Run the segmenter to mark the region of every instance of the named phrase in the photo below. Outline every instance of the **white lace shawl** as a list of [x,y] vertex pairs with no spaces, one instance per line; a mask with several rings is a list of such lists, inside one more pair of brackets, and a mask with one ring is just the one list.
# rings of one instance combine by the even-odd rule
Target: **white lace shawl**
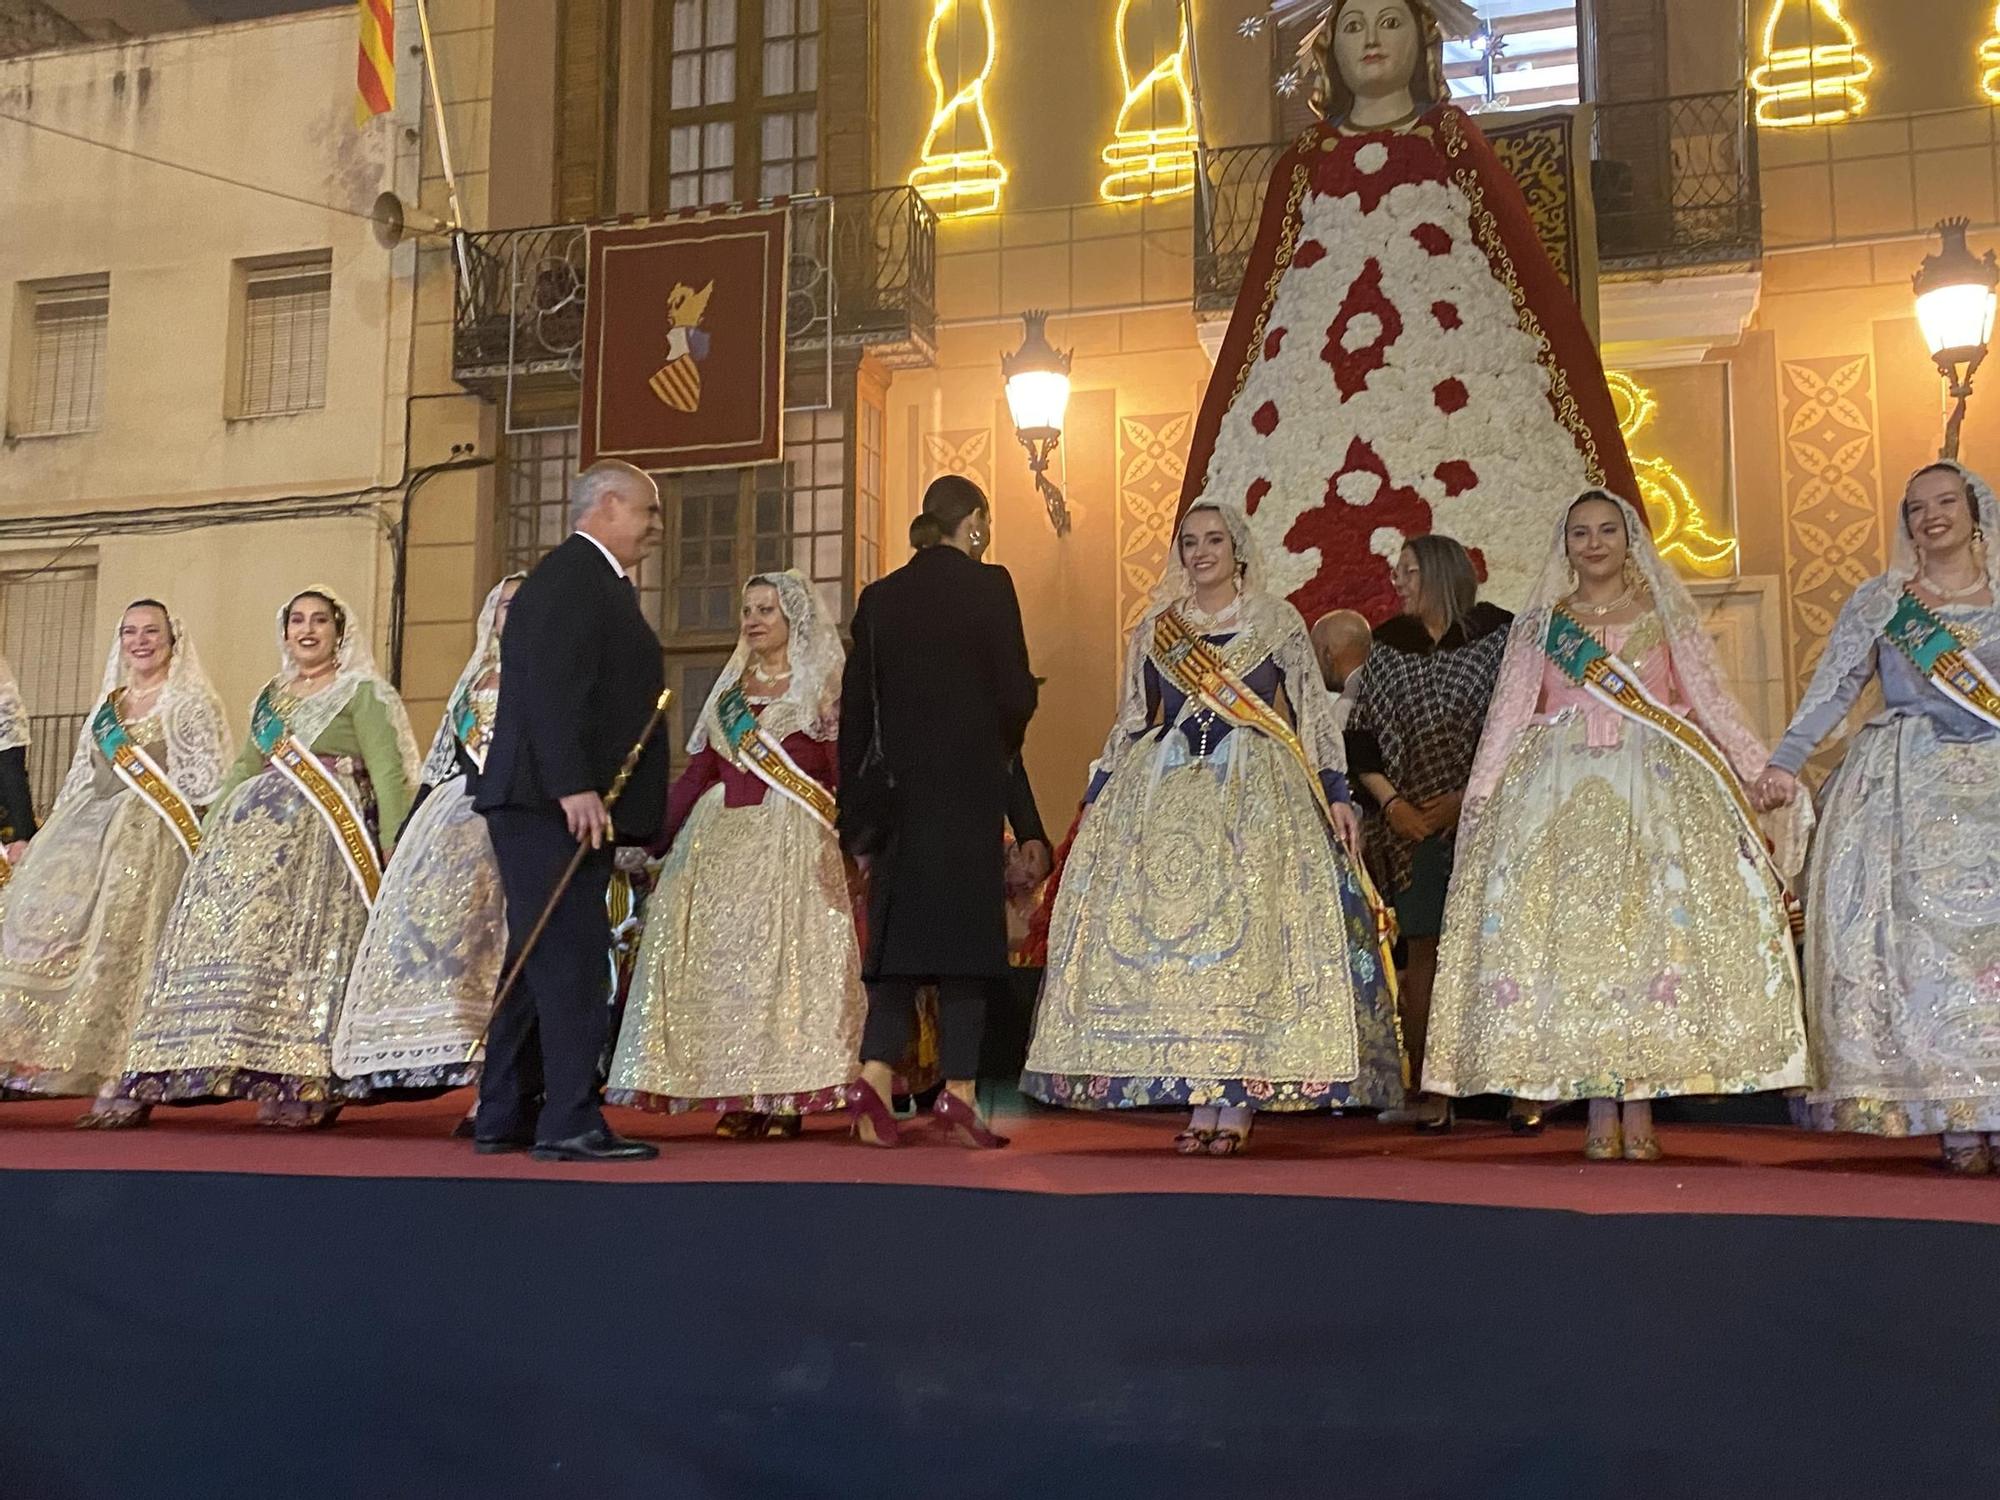
[[[1631,501],[1594,487],[1581,493],[1557,517],[1551,551],[1533,591],[1512,625],[1461,813],[1459,848],[1468,848],[1488,802],[1504,775],[1518,733],[1537,713],[1546,659],[1544,646],[1552,613],[1573,588],[1565,541],[1569,513],[1580,500],[1599,497],[1615,504],[1624,516],[1628,549],[1660,619],[1675,673],[1698,725],[1723,753],[1738,780],[1747,788],[1768,764],[1769,751],[1751,727],[1725,683],[1712,640],[1703,626],[1701,613],[1681,580],[1659,556],[1649,530]],[[1801,867],[1812,815],[1802,801],[1763,820],[1779,868],[1789,875]]]
[[[191,637],[182,621],[169,615],[172,652],[166,685],[154,712],[166,736],[166,774],[187,802],[200,809],[212,801],[230,765],[232,743],[221,700],[204,672]],[[88,792],[93,780],[94,737],[90,726],[98,707],[117,689],[126,684],[126,666],[118,633],[114,631],[97,698],[81,729],[58,799],[56,809]]]
[[[1888,571],[1862,582],[1840,612],[1792,721],[1795,726],[1839,694],[1846,679],[1866,662],[1872,664],[1876,646],[1919,566],[1914,543],[1899,503]],[[2000,510],[1993,491],[1976,473],[1953,461],[1926,464],[1910,476],[1910,482],[1926,471],[1940,466],[1957,472],[1973,502],[1975,522],[1987,539],[1985,569],[1993,598],[2000,603]]]
[[277,638],[281,668],[268,685],[274,696],[285,689],[297,673],[285,640],[286,619],[295,600],[309,593],[332,600],[344,623],[336,650],[337,668],[333,682],[315,695],[298,700],[287,722],[292,735],[301,745],[310,748],[364,684],[372,687],[395,732],[406,785],[413,794],[419,783],[422,761],[403,703],[395,688],[379,674],[367,643],[367,632],[356,613],[333,590],[316,584],[290,595],[277,613]]
[[29,716],[13,671],[4,658],[0,656],[0,751],[29,745],[31,741]]
[[[1344,740],[1335,720],[1331,696],[1318,689],[1322,679],[1305,621],[1286,599],[1266,592],[1263,554],[1240,508],[1205,500],[1190,508],[1189,514],[1204,510],[1216,513],[1228,528],[1240,570],[1240,628],[1256,632],[1281,672],[1296,728],[1314,773],[1333,771],[1345,775]],[[1110,773],[1148,725],[1145,667],[1158,617],[1171,607],[1192,603],[1193,580],[1179,561],[1177,549],[1128,643],[1119,711],[1094,770]],[[1182,720],[1201,708],[1191,699],[1181,709]],[[1190,623],[1201,629],[1200,616],[1189,614]]]
[[445,701],[444,713],[422,766],[422,780],[425,785],[438,785],[457,774],[456,737],[452,716],[459,699],[489,670],[498,673],[500,632],[496,627],[500,603],[508,586],[525,578],[525,573],[514,573],[502,578],[487,595],[477,620],[474,649]]
[[[745,595],[752,586],[765,585],[775,588],[791,633],[788,649],[791,678],[786,692],[762,709],[758,725],[778,741],[800,731],[819,741],[833,741],[838,733],[838,696],[846,657],[837,625],[814,585],[797,569],[756,575],[744,584]],[[742,638],[710,691],[686,747],[691,756],[712,744],[721,749],[727,745],[718,717],[718,701],[729,688],[741,681],[750,661],[750,648]]]

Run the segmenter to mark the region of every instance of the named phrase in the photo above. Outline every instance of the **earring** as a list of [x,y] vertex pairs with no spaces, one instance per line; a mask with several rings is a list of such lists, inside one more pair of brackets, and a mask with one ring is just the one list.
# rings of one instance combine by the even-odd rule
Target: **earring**
[[1566,592],[1573,594],[1580,585],[1580,580],[1573,562],[1566,562],[1566,577],[1567,583]]
[[1624,583],[1628,589],[1636,589],[1640,584],[1641,576],[1635,559],[1628,550],[1622,569]]

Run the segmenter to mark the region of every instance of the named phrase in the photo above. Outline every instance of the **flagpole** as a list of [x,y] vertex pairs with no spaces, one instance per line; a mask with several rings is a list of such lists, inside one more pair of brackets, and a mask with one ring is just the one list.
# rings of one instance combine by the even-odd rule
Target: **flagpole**
[[421,37],[421,47],[439,147],[441,168],[447,188],[451,239],[459,265],[461,285],[470,285],[470,271],[463,240],[463,219],[456,177],[437,74],[427,0],[414,0]]

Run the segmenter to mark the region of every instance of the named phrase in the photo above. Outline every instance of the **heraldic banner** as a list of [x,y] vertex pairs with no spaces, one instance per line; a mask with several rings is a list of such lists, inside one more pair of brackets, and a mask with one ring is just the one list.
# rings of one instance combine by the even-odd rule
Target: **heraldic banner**
[[614,457],[651,471],[726,467],[775,461],[780,455],[783,405],[788,212],[777,210],[590,229],[582,391],[581,462]]

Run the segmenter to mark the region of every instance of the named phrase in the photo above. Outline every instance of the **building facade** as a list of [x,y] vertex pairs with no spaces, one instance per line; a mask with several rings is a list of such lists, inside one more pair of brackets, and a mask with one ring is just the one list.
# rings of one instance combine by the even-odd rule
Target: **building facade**
[[[129,141],[138,67],[153,68],[146,109],[163,115],[171,48],[190,77],[229,77],[155,154],[278,150],[242,109],[311,116],[293,158],[233,167],[364,206],[383,185],[468,231],[381,250],[362,221],[271,201],[249,216],[191,180],[148,200],[132,173],[52,135],[38,172],[0,161],[9,195],[61,187],[32,252],[0,244],[0,274],[16,292],[6,365],[16,386],[39,310],[84,307],[111,267],[103,413],[95,433],[11,438],[0,460],[7,517],[386,487],[370,515],[257,527],[147,537],[144,556],[176,561],[234,651],[227,691],[239,702],[265,659],[263,596],[289,584],[301,526],[349,526],[344,582],[368,593],[422,733],[442,706],[486,586],[559,541],[576,456],[586,223],[787,197],[793,240],[784,459],[768,466],[663,476],[669,529],[641,587],[690,712],[733,641],[736,586],[756,569],[800,565],[842,604],[904,555],[903,533],[931,476],[966,472],[995,497],[998,558],[1015,572],[1044,698],[1028,757],[1050,807],[1072,804],[1112,714],[1123,634],[1165,563],[1189,433],[1238,283],[1267,163],[1307,117],[1303,92],[1276,89],[1288,67],[1252,0],[1196,0],[1194,47],[1180,35],[1180,0],[432,0],[429,10],[451,182],[419,72],[413,6],[398,6],[400,109],[372,136],[350,123],[351,10],[182,34],[130,49],[72,48],[0,64],[10,114],[32,83],[37,118],[64,77],[63,129]],[[1848,590],[1885,561],[1903,476],[1937,449],[1942,390],[1917,333],[1909,283],[1937,218],[1965,215],[1981,250],[2000,227],[1995,17],[1985,5],[1941,6],[1917,26],[1899,0],[1486,0],[1491,41],[1449,53],[1454,94],[1497,115],[1589,102],[1597,326],[1658,527],[1674,533],[1741,689],[1767,731],[1781,725]],[[325,267],[331,257],[326,405],[280,416],[242,413],[240,304],[267,273],[294,294]],[[1051,341],[1075,352],[1067,429],[1054,463],[1074,524],[1055,535],[1009,420],[1000,369],[1029,308],[1048,309]],[[1975,398],[1963,450],[1976,467],[2000,434],[2000,409]],[[314,40],[261,71],[244,59],[279,33]],[[34,568],[70,542],[46,532],[9,541]],[[253,590],[216,570],[233,547],[271,584]],[[91,656],[126,585],[100,580]],[[108,574],[127,542],[104,533],[88,543]],[[1208,147],[1206,189],[1194,191],[1195,128]]]

